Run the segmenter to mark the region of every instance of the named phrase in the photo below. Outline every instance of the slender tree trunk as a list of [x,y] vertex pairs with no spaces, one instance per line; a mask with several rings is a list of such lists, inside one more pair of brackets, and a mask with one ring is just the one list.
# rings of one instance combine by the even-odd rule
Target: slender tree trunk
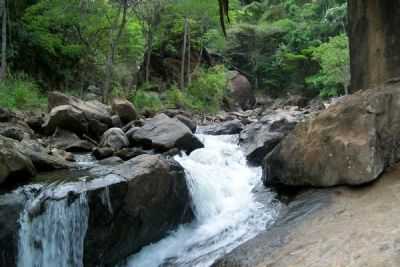
[[150,80],[150,71],[151,57],[153,46],[153,34],[151,29],[148,30],[148,35],[147,39],[148,45],[146,57],[145,77],[146,82],[148,83]]
[[192,84],[191,83],[191,65],[191,40],[190,31],[191,33],[190,23],[188,23],[187,39],[188,41],[188,61],[187,65],[188,65],[187,71],[188,79],[188,85]]
[[181,59],[181,74],[180,83],[180,87],[182,90],[185,86],[185,58],[186,52],[187,40],[188,22],[187,17],[185,17],[184,22],[184,28],[183,43]]
[[2,81],[6,78],[7,66],[7,5],[6,0],[2,0],[2,36],[1,53],[1,57],[0,76],[0,81]]
[[111,86],[113,75],[113,70],[115,55],[124,29],[127,22],[128,0],[124,0],[122,9],[123,11],[122,18],[121,22],[119,26],[117,25],[119,20],[119,14],[116,19],[115,27],[119,27],[118,30],[117,34],[114,39],[114,31],[110,29],[110,50],[107,58],[106,69],[106,77],[103,95],[103,101],[106,102],[109,97],[111,93]]

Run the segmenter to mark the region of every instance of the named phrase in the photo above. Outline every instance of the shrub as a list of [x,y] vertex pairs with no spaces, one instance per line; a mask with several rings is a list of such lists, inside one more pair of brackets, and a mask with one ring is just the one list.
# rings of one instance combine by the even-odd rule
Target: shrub
[[47,98],[41,94],[39,87],[35,82],[25,75],[21,75],[14,76],[0,83],[0,106],[12,109],[45,109],[47,104]]
[[148,110],[156,112],[162,109],[163,105],[161,101],[159,96],[156,94],[151,92],[147,92],[143,90],[138,90],[135,95],[130,98],[132,102],[139,111],[143,111],[147,109]]

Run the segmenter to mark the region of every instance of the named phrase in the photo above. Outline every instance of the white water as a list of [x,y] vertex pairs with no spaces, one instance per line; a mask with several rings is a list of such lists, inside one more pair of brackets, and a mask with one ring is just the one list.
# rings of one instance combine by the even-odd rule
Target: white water
[[[18,267],[79,267],[83,266],[83,252],[84,238],[87,230],[88,222],[88,208],[86,195],[81,193],[80,197],[70,202],[66,199],[55,201],[47,201],[43,213],[32,219],[29,213],[29,207],[26,208],[20,219],[20,224],[18,256]],[[35,199],[30,199],[26,205],[30,205]]]
[[157,267],[162,265],[207,267],[211,265],[215,260],[244,242],[252,238],[263,230],[276,218],[278,208],[271,203],[267,208],[256,201],[252,191],[255,185],[260,182],[261,169],[248,167],[244,156],[237,144],[237,138],[233,136],[215,136],[199,135],[206,147],[195,151],[190,156],[176,157],[176,159],[186,170],[188,183],[193,201],[196,219],[193,223],[182,226],[163,240],[142,249],[142,251],[128,259],[127,267]]

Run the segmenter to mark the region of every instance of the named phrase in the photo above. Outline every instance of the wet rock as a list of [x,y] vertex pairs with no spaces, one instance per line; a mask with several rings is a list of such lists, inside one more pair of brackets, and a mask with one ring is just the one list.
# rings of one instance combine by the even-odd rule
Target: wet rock
[[16,141],[12,139],[6,137],[0,136],[0,185],[5,182],[10,183],[15,183],[19,182],[25,178],[29,178],[34,176],[36,174],[36,170],[30,158],[23,153],[17,145]]
[[152,154],[152,151],[144,150],[140,148],[124,148],[120,150],[116,152],[115,151],[115,156],[117,156],[126,161],[138,156],[146,154]]
[[248,161],[253,165],[261,165],[262,161],[267,154],[272,151],[277,144],[293,129],[300,118],[300,116],[295,116],[288,112],[278,111],[280,112],[274,112],[261,118],[260,121],[249,124],[245,128],[240,134],[239,141]]
[[0,255],[0,266],[9,267],[16,266],[18,255],[18,242],[19,238],[18,234],[19,230],[19,218],[24,206],[25,200],[23,196],[19,194],[15,193],[6,194],[0,195],[0,248],[1,246]]
[[122,122],[119,116],[118,115],[114,115],[111,117],[112,121],[112,126],[117,128],[121,128],[123,127]]
[[98,161],[98,164],[102,165],[113,166],[121,164],[124,162],[120,157],[116,156],[111,156],[113,157],[106,158],[102,160]]
[[118,98],[114,98],[112,102],[112,111],[119,116],[123,124],[126,124],[137,119],[138,117],[136,110],[132,103],[125,99]]
[[49,138],[48,138],[47,142],[51,145],[49,146],[69,152],[91,152],[93,149],[95,145],[89,141],[80,139],[76,134],[63,129],[57,128],[53,135]]
[[95,148],[92,153],[94,157],[98,160],[104,159],[109,157],[113,156],[114,152],[114,150],[112,148],[108,147],[103,147],[99,148]]
[[263,164],[264,173],[263,180],[265,184],[281,184],[295,186],[318,186],[327,187],[341,184],[358,185],[370,182],[378,178],[387,167],[400,160],[400,86],[392,85],[384,88],[369,90],[346,97],[341,102],[332,105],[315,117],[298,125],[266,158]]
[[244,126],[241,122],[240,120],[236,119],[232,120],[231,120],[220,123],[207,126],[202,128],[202,132],[206,134],[215,135],[231,135],[238,134],[243,130]]
[[189,153],[198,148],[204,147],[202,143],[194,136],[189,128],[178,120],[177,119],[173,119],[164,114],[158,114],[156,117],[146,120],[143,127],[135,127],[128,131],[127,135],[131,145],[136,146],[141,145],[146,146],[150,146],[155,149],[163,152],[173,148],[177,148]]
[[118,128],[111,128],[104,133],[100,143],[100,146],[104,147],[108,147],[113,149],[113,151],[117,151],[125,147],[129,147],[129,141],[122,129]]

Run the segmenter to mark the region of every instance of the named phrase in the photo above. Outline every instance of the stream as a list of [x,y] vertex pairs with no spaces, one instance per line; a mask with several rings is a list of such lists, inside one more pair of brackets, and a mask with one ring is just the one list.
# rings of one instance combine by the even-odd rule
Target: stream
[[[245,157],[237,144],[238,136],[214,136],[197,134],[206,147],[194,151],[190,155],[176,156],[175,159],[184,167],[193,205],[195,220],[191,224],[182,225],[163,239],[144,248],[138,253],[128,258],[120,267],[196,266],[201,267],[208,267],[217,259],[263,231],[274,222],[278,214],[280,205],[273,193],[265,189],[262,193],[263,202],[258,202],[256,186],[260,186],[261,168],[254,168],[247,165]],[[40,215],[30,219],[28,206],[20,216],[20,227],[18,249],[18,267],[48,267],[52,266],[69,267],[78,267],[83,266],[83,247],[84,239],[87,228],[88,212],[87,201],[83,195],[73,200],[67,199],[52,201]],[[82,168],[87,168],[97,165],[86,157],[80,157]],[[30,204],[36,199],[31,199]]]

